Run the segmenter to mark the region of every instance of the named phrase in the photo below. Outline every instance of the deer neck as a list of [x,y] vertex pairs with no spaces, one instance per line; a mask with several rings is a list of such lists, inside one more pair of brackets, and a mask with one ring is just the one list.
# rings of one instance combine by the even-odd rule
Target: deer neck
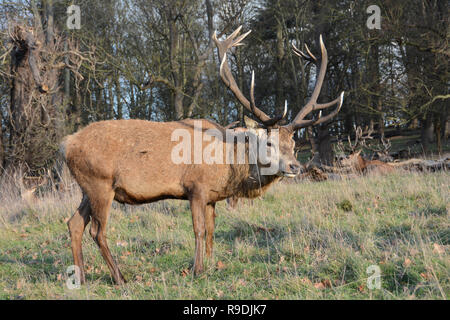
[[254,198],[260,196],[265,193],[270,186],[275,182],[280,181],[281,177],[277,175],[262,175],[258,166],[254,164],[247,164],[246,167],[245,174],[240,177],[240,181],[238,189],[236,193],[239,197]]
[[360,169],[361,170],[365,170],[365,169],[367,166],[367,161],[360,155],[358,155],[357,162],[358,162],[358,166]]

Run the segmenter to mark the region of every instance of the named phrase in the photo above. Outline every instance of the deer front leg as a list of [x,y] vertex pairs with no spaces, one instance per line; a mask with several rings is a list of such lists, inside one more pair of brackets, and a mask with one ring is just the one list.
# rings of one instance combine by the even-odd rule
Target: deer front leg
[[190,200],[190,204],[192,213],[193,226],[195,238],[195,250],[194,271],[195,276],[199,274],[203,271],[203,257],[204,245],[203,245],[205,234],[205,219],[206,203],[199,197],[194,197]]
[[215,225],[215,203],[211,204],[208,204],[206,208],[205,218],[206,232],[206,256],[208,259],[212,258],[213,246],[214,231]]

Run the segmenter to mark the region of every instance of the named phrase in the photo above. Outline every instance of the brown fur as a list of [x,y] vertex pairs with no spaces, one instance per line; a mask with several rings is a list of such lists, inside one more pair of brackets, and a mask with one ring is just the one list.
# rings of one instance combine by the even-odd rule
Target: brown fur
[[[138,204],[173,198],[190,200],[195,238],[195,253],[194,272],[199,273],[203,268],[203,240],[206,234],[206,255],[210,258],[212,254],[215,210],[215,202],[234,196],[253,198],[258,196],[267,190],[269,186],[280,179],[280,175],[266,176],[259,176],[258,165],[244,164],[174,164],[171,159],[171,151],[180,141],[170,141],[173,130],[183,128],[188,130],[194,137],[194,120],[187,120],[176,122],[152,122],[140,120],[113,120],[94,123],[74,134],[65,138],[61,146],[68,167],[81,188],[84,196],[79,208],[68,222],[72,243],[72,250],[75,263],[81,270],[81,282],[85,281],[81,243],[83,232],[87,224],[91,221],[90,233],[98,245],[115,281],[120,284],[125,281],[112,257],[106,241],[106,226],[112,201],[130,204]],[[293,131],[280,126],[280,161],[283,172],[287,172],[299,164],[294,157],[294,142],[292,138]],[[214,128],[224,132],[224,128],[211,121],[201,120],[203,130]],[[206,145],[212,142],[203,142],[203,149]],[[234,148],[238,147],[235,141]],[[193,144],[191,143],[193,157]]]
[[365,174],[370,172],[375,173],[379,173],[384,174],[392,172],[394,169],[394,167],[388,164],[378,160],[366,160],[360,155],[360,151],[355,153],[351,154],[348,158],[343,160],[342,163],[345,166],[351,166],[356,172]]
[[[234,210],[239,208],[240,209],[242,203],[237,196],[233,196],[233,197],[227,199],[227,205],[228,209],[230,209]],[[254,200],[252,199],[247,199],[246,203],[248,204],[246,205],[252,206]]]

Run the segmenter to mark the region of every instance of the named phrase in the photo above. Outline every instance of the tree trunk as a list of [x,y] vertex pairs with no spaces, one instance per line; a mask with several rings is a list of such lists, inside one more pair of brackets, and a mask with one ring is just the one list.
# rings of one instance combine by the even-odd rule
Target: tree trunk
[[311,162],[317,165],[332,165],[334,161],[334,153],[333,149],[331,145],[331,135],[329,134],[328,125],[326,124],[315,127],[316,135],[313,134],[314,131],[312,127],[308,127],[308,133],[309,139],[311,146],[312,158]]
[[377,42],[379,35],[379,31],[375,29],[375,32],[371,30],[367,30],[368,42],[369,49],[367,59],[367,69],[368,67],[367,81],[369,82],[368,105],[368,110],[376,110],[376,114],[370,119],[370,127],[377,131],[381,136],[384,132],[384,119],[383,115],[382,102],[380,98],[377,94],[381,93],[380,82],[379,55],[379,46]]
[[435,137],[437,148],[437,150],[438,154],[442,154],[442,141],[441,136],[442,138],[441,131],[441,120],[437,118],[434,124]]
[[121,89],[119,81],[116,75],[115,82],[115,90],[117,102],[117,117],[118,119],[122,119],[123,117],[122,103],[121,94]]
[[[318,159],[321,164],[330,165],[333,163],[334,157],[334,153],[333,149],[331,145],[331,138],[329,130],[329,124],[325,123],[315,127],[316,134],[314,137],[311,133],[310,138],[315,140],[310,144],[317,144],[316,150],[318,153]],[[318,13],[317,17],[315,34],[314,38],[319,39],[320,34],[325,34],[329,26],[326,18],[328,9],[326,4],[319,1],[315,3],[314,11]],[[326,78],[323,83],[321,91],[318,100],[322,100],[322,97],[326,97],[327,89],[328,84]],[[319,71],[317,68],[316,73],[316,77]],[[318,44],[316,48],[320,48]],[[319,44],[318,39],[316,43]]]
[[177,88],[176,92],[175,90],[174,104],[175,110],[176,120],[180,120],[183,119],[184,115],[183,100],[183,94],[181,90],[181,88]]
[[430,112],[427,112],[424,119],[423,118],[421,129],[421,140],[423,148],[423,149],[426,154],[430,152],[431,143],[433,142],[433,138],[434,132],[433,125],[432,116]]
[[448,139],[449,139],[450,133],[450,122],[447,115],[447,117],[442,119],[441,118],[442,124],[441,126],[443,133],[442,132],[443,137],[443,143],[446,144]]
[[277,51],[276,62],[276,72],[275,95],[275,114],[281,114],[284,109],[284,91],[283,80],[285,77],[283,70],[283,65],[285,53],[284,47],[283,28],[282,24],[281,17],[278,17],[277,21],[276,30],[276,44],[277,48],[276,53]]
[[13,169],[26,166],[31,172],[35,172],[54,161],[58,144],[64,132],[65,127],[62,95],[59,89],[59,81],[60,69],[56,67],[48,67],[45,62],[56,60],[56,48],[62,45],[59,38],[55,38],[55,32],[53,24],[53,9],[52,2],[48,1],[44,7],[44,12],[43,16],[46,21],[46,31],[42,30],[38,22],[42,17],[35,17],[35,23],[39,25],[37,28],[32,28],[16,26],[12,34],[12,42],[14,47],[11,53],[11,63],[12,85],[10,97],[11,101],[11,112],[9,120],[10,138],[9,150],[5,165]]
[[[244,73],[243,69],[243,65],[241,59],[241,51],[237,49],[236,54],[237,60],[238,80],[238,84],[239,88],[243,88],[243,73]],[[244,107],[240,102],[238,105],[238,115],[240,123],[240,126],[243,127],[245,126],[244,119]]]
[[183,119],[184,115],[183,100],[184,96],[183,93],[182,76],[178,60],[179,44],[180,39],[179,34],[177,27],[177,20],[178,16],[175,16],[173,7],[169,7],[168,10],[169,35],[170,47],[170,54],[169,58],[170,62],[172,76],[174,85],[173,94],[173,98],[175,114],[175,119],[179,120]]

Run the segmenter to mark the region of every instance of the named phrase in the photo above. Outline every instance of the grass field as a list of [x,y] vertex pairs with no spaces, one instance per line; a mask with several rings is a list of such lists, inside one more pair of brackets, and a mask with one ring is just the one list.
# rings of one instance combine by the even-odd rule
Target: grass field
[[[277,185],[251,207],[243,203],[240,209],[233,211],[227,209],[224,202],[218,205],[216,223],[214,260],[207,264],[205,274],[194,278],[191,271],[194,252],[194,239],[188,201],[169,201],[134,207],[114,204],[108,228],[109,245],[128,283],[121,287],[115,286],[95,244],[86,229],[83,246],[87,273],[87,284],[79,289],[68,289],[66,285],[66,268],[72,264],[72,259],[66,222],[78,205],[81,197],[79,192],[58,196],[47,196],[32,204],[26,204],[19,200],[2,196],[0,211],[0,299],[447,299],[450,295],[450,222],[449,218],[450,174],[445,172],[435,173],[399,173],[389,176],[362,177],[350,180]],[[381,271],[381,289],[369,289],[367,267],[377,265]]]

